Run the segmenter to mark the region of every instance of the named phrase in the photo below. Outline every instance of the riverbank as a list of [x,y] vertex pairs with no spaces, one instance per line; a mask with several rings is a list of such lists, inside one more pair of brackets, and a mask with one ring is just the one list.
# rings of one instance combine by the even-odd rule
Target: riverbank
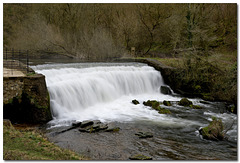
[[87,160],[84,157],[79,155],[72,151],[64,149],[61,148],[48,141],[48,140],[44,135],[38,128],[38,126],[25,125],[16,125],[12,126],[11,122],[8,120],[4,120],[3,131],[3,159],[6,160]]

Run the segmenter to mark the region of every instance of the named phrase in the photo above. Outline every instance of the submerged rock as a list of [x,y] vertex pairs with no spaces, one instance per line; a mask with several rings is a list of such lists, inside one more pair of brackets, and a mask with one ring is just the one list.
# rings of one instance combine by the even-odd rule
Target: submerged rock
[[202,136],[204,139],[213,140],[222,140],[224,139],[223,124],[221,120],[222,119],[218,119],[214,117],[213,116],[212,120],[209,125],[205,127],[200,129],[199,132]]
[[180,100],[178,104],[179,105],[184,106],[186,106],[184,107],[189,106],[193,104],[192,101],[191,101],[186,98],[184,98]]
[[149,138],[153,137],[153,134],[149,132],[139,132],[134,134],[136,135],[140,138]]
[[194,109],[203,109],[201,106],[197,105],[190,105],[190,107],[192,107]]
[[138,102],[135,98],[133,101],[132,99],[132,103],[136,105],[139,104],[139,100]]
[[171,114],[171,111],[167,109],[163,108],[160,108],[158,113],[161,114]]
[[171,91],[169,87],[165,86],[161,86],[160,91],[162,94],[166,94],[167,95],[171,94]]
[[128,159],[133,160],[152,160],[152,158],[141,154],[137,154],[137,155],[132,156]]

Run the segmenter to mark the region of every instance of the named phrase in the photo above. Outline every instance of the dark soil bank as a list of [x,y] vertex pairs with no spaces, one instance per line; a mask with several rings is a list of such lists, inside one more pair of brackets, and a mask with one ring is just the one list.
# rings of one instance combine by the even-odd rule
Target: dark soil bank
[[[196,126],[194,126],[187,128],[180,127],[170,128],[166,126],[158,125],[153,122],[144,122],[122,123],[113,122],[109,124],[120,127],[120,131],[110,132],[105,132],[101,131],[94,133],[81,132],[76,128],[65,132],[61,132],[71,127],[61,127],[48,130],[46,134],[50,140],[61,147],[71,149],[90,158],[90,160],[130,160],[130,158],[136,155],[142,155],[150,157],[154,160],[237,160],[237,146],[233,143],[226,141],[217,142],[201,139],[198,135]],[[152,133],[153,137],[147,138],[140,138],[135,133],[144,132]]]

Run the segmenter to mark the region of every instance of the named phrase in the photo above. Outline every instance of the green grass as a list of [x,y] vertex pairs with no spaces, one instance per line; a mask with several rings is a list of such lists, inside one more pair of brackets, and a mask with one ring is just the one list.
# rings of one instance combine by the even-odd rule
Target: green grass
[[64,149],[62,149],[59,147],[48,141],[39,131],[31,129],[31,130],[27,129],[23,129],[19,130],[11,126],[3,126],[3,159],[6,160],[87,160],[84,157],[77,154],[72,151]]

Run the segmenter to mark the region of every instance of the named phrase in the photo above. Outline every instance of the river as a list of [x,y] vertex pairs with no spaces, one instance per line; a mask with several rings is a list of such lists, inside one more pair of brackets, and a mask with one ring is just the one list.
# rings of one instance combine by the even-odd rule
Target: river
[[[141,63],[48,63],[31,66],[36,72],[44,74],[46,78],[47,87],[50,94],[50,102],[53,120],[48,123],[46,134],[50,140],[62,147],[71,149],[88,157],[93,160],[128,160],[131,155],[138,154],[143,154],[150,157],[154,160],[237,160],[237,115],[227,112],[225,103],[221,102],[212,102],[202,103],[203,99],[190,98],[194,105],[198,105],[203,107],[203,109],[193,109],[177,105],[177,101],[181,100],[182,97],[174,93],[171,95],[165,95],[160,92],[160,86],[166,86],[160,72],[156,71],[154,68]],[[73,121],[98,120],[104,123],[112,124],[121,128],[117,133],[107,133],[103,132],[95,133],[83,133],[75,129],[59,134],[55,134],[71,125]],[[226,134],[227,140],[219,141],[213,141],[202,139],[198,132],[199,128],[207,126],[211,120],[212,116],[222,119],[225,129],[228,130]],[[143,106],[143,101],[151,100],[164,101],[162,100],[174,101],[172,106],[160,106],[170,110],[173,114],[161,114],[147,106]],[[141,131],[153,133],[153,138],[140,139],[134,134]],[[131,101],[136,98],[141,104],[135,106]]]

